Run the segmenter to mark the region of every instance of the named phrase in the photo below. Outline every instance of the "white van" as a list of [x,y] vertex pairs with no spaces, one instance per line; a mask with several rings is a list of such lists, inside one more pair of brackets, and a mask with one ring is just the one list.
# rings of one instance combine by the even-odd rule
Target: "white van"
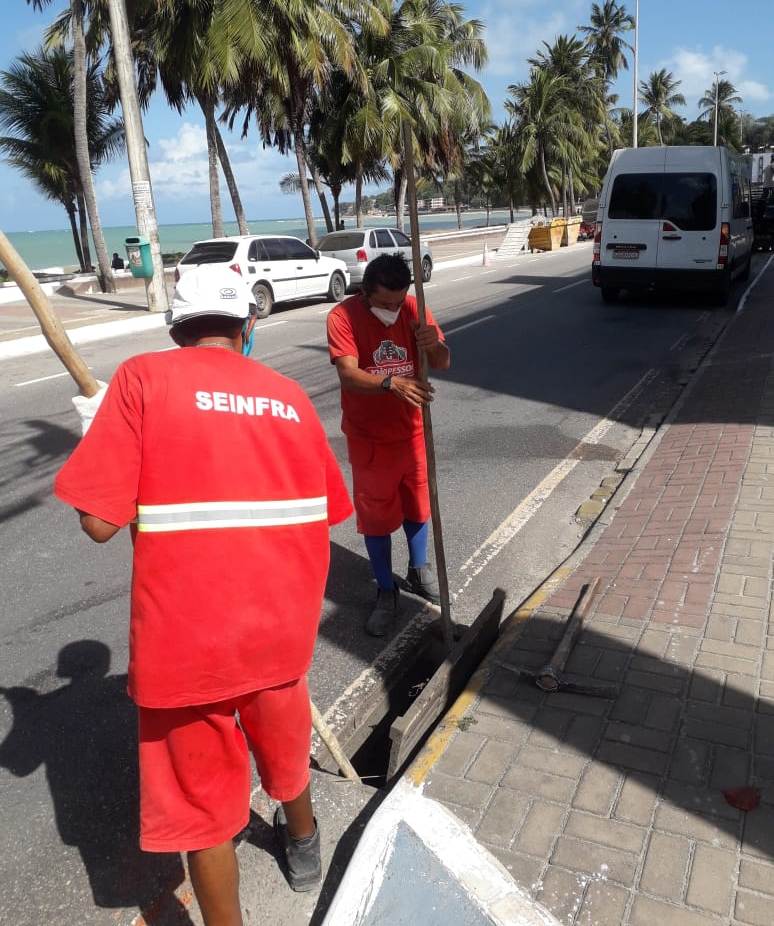
[[743,158],[722,147],[686,146],[618,149],[611,160],[600,198],[594,242],[592,278],[606,302],[616,300],[621,290],[669,289],[708,293],[717,304],[727,303],[733,278],[749,276],[753,242],[749,169]]

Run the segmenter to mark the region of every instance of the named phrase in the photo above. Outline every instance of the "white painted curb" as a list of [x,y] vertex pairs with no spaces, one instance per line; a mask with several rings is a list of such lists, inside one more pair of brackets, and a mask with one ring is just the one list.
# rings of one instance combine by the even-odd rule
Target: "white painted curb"
[[[404,779],[398,783],[367,824],[323,922],[323,926],[361,926],[364,922],[379,921],[379,910],[373,920],[369,917],[395,849],[395,839],[399,824],[404,824],[411,829],[470,899],[495,926],[560,926],[559,921],[521,889],[507,871],[474,837],[470,829],[439,803],[423,796],[421,791]],[[411,926],[405,919],[391,919],[392,926]],[[411,924],[422,921],[421,911],[415,911]]]
[[[107,322],[66,330],[73,345],[85,344],[113,337],[166,327],[164,313],[150,313],[145,316]],[[0,359],[9,359],[27,356],[47,351],[49,346],[43,335],[34,335],[8,341],[0,342]]]

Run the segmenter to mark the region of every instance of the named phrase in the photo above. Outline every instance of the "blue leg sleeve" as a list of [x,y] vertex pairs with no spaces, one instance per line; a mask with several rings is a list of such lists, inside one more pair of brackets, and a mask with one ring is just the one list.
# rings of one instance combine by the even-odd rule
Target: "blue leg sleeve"
[[364,540],[375,578],[380,589],[387,590],[392,590],[394,586],[391,555],[391,535],[381,536],[365,535]]
[[418,568],[428,565],[428,550],[429,522],[420,523],[407,520],[403,522],[404,530],[408,541],[409,551],[409,565],[414,568]]

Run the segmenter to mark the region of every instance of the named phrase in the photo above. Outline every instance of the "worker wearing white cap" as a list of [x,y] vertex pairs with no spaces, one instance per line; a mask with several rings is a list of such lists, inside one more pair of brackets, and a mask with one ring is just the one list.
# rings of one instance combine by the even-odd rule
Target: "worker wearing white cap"
[[87,433],[56,478],[56,495],[79,511],[83,530],[96,542],[108,541],[121,527],[132,524],[134,551],[128,689],[139,710],[141,847],[152,852],[188,851],[192,882],[206,923],[241,923],[237,866],[232,839],[248,823],[250,788],[249,750],[255,756],[263,789],[280,804],[274,821],[294,890],[311,890],[321,878],[319,838],[309,792],[311,721],[306,676],[312,656],[329,562],[329,527],[351,515],[351,502],[317,414],[300,385],[248,359],[255,323],[246,289],[233,271],[205,267],[189,270],[180,280],[168,318],[172,337],[181,350],[140,355],[120,364]]

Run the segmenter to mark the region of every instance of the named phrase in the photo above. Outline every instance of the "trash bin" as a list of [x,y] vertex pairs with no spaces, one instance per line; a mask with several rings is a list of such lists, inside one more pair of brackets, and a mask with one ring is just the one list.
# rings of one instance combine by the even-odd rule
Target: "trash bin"
[[148,279],[153,278],[153,266],[151,257],[150,244],[149,239],[145,236],[126,237],[125,243],[129,267],[133,277]]

